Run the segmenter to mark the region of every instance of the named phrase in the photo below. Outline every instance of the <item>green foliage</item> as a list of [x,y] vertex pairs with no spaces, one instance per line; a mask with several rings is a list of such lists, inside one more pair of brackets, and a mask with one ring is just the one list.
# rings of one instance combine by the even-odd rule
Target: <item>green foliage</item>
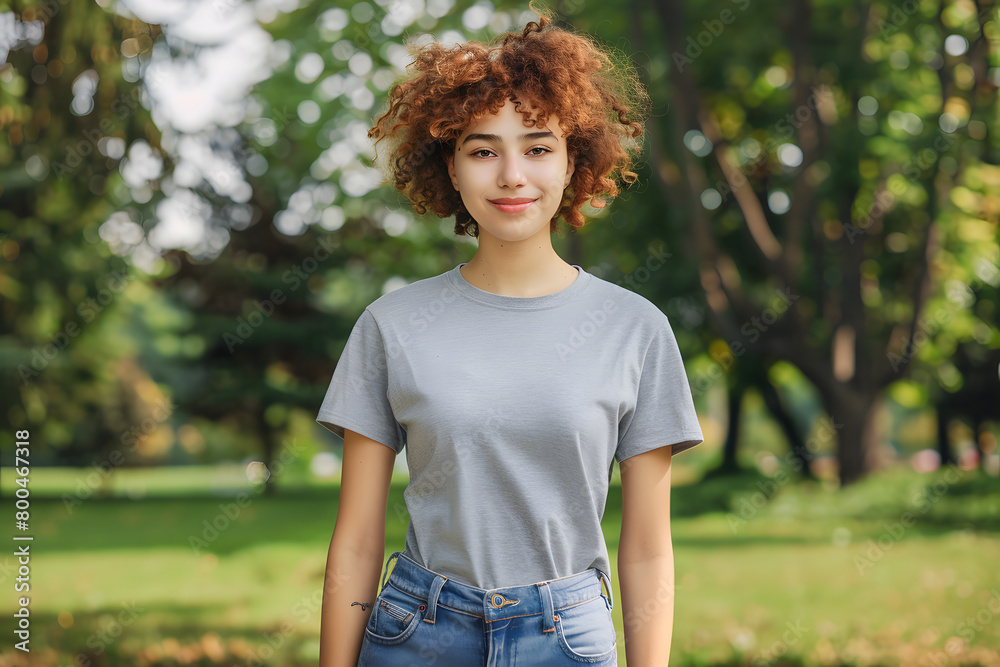
[[[671,503],[677,589],[671,663],[733,665],[767,658],[783,640],[784,664],[813,664],[811,655],[826,652],[840,665],[903,664],[908,656],[942,654],[966,618],[985,608],[1000,583],[992,560],[982,557],[999,546],[1000,484],[974,471],[926,476],[901,470],[872,478],[841,492],[807,484],[786,485],[742,525],[734,527],[730,516],[765,478],[750,475],[673,488]],[[271,499],[253,491],[236,477],[224,482],[224,470],[206,467],[179,477],[168,470],[120,471],[122,488],[149,488],[147,499],[90,499],[68,514],[58,495],[74,489],[73,477],[39,480],[54,499],[35,501],[33,517],[47,547],[33,562],[44,575],[32,581],[33,639],[67,661],[83,652],[111,667],[138,664],[142,655],[152,664],[172,665],[185,655],[202,665],[241,665],[270,645],[275,654],[266,664],[294,666],[316,664],[323,570],[339,492],[335,484]],[[616,542],[621,522],[620,486],[614,485],[603,522],[611,558],[620,665],[625,663]],[[949,655],[960,664],[973,664],[1000,649],[1000,640],[989,622]],[[394,505],[403,502],[404,485],[395,483],[390,494],[385,558],[404,547],[405,525],[395,520]],[[222,522],[224,507],[236,504],[240,490],[248,494],[234,519]],[[908,511],[918,519],[895,536],[887,533]],[[188,540],[204,534],[212,541],[196,552]],[[786,622],[807,629],[791,642]],[[204,522],[222,527],[213,540]],[[860,574],[855,558],[873,561]],[[138,612],[123,616],[123,600]],[[109,541],[107,526],[120,528]],[[93,653],[103,636],[102,655]]]
[[[275,52],[235,127],[208,131],[214,157],[231,161],[249,185],[249,198],[237,202],[221,189],[230,174],[206,173],[193,184],[177,173],[179,133],[147,110],[156,84],[145,69],[174,26],[151,25],[98,3],[16,6],[16,19],[46,24],[42,44],[16,43],[0,76],[0,248],[8,264],[0,281],[4,302],[0,360],[12,381],[5,384],[9,424],[38,436],[37,462],[87,463],[121,453],[134,465],[240,457],[271,460],[296,423],[314,414],[350,329],[363,308],[391,287],[443,272],[471,256],[476,242],[454,237],[451,221],[416,215],[392,187],[370,182],[373,155],[365,135],[393,82],[404,74],[406,39],[489,39],[505,29],[520,30],[528,14],[520,3],[494,3],[490,20],[468,27],[477,8],[463,2],[442,13],[428,5],[412,23],[394,28],[388,4],[336,2],[259,15]],[[694,5],[564,2],[549,7],[559,22],[627,54],[644,74],[654,106],[637,180],[577,233],[560,228],[553,245],[564,258],[652,300],[669,316],[686,360],[698,358],[692,380],[720,364],[717,351],[743,344],[749,351],[719,373],[729,387],[773,382],[784,391],[803,434],[823,410],[859,425],[864,415],[836,396],[863,396],[870,406],[886,385],[911,379],[927,389],[928,404],[997,391],[998,218],[997,8],[967,2],[854,5],[841,2],[790,2],[778,12],[749,2],[721,0]],[[222,245],[215,255],[177,248],[146,264],[131,256],[180,193],[179,205],[203,218]],[[778,325],[746,328],[787,286],[798,298]],[[159,169],[141,185],[125,180],[127,163],[145,146]],[[853,334],[853,376],[834,374],[838,332]],[[793,365],[813,388],[769,378],[767,368],[780,361]],[[180,62],[206,49],[175,37],[161,54]],[[745,179],[746,191],[724,171],[725,162]],[[768,260],[768,234],[782,253]],[[0,439],[5,455],[12,445],[9,432]]]

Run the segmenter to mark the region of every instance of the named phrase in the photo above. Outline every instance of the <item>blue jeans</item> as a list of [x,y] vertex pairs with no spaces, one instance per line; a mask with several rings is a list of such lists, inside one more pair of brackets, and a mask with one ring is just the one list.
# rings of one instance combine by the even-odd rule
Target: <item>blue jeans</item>
[[[386,583],[385,575],[365,631],[357,667],[423,667],[429,665],[464,667],[552,666],[588,664],[603,667],[617,666],[617,637],[612,616],[613,596],[609,577],[595,568],[561,578],[521,586],[486,590],[459,583],[416,563],[398,551],[386,560],[386,575],[390,561],[398,559]],[[608,595],[602,593],[602,584],[606,580]]]

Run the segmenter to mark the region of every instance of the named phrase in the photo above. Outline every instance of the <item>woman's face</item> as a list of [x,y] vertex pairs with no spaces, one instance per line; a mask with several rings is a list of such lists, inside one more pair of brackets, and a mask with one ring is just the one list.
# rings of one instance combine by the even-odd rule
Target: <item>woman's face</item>
[[[457,139],[455,153],[446,157],[453,186],[459,191],[466,208],[479,227],[479,238],[493,237],[501,241],[515,242],[550,233],[549,221],[558,210],[563,193],[573,175],[573,166],[569,160],[566,141],[555,114],[550,114],[545,127],[526,126],[521,113],[514,110],[515,104],[509,99],[497,115],[488,115],[474,121]],[[505,203],[508,199],[526,203]],[[537,109],[533,109],[533,118],[537,116]]]

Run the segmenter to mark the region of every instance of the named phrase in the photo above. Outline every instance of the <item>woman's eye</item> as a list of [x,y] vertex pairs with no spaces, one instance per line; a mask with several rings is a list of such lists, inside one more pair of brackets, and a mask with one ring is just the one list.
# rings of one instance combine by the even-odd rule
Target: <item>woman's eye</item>
[[[536,157],[553,151],[543,147],[534,147],[528,151],[529,154]],[[485,157],[481,154],[485,153],[492,156],[492,152],[488,149],[480,149],[475,151],[470,152],[470,155],[474,157]],[[543,151],[540,153],[533,153],[533,151]]]

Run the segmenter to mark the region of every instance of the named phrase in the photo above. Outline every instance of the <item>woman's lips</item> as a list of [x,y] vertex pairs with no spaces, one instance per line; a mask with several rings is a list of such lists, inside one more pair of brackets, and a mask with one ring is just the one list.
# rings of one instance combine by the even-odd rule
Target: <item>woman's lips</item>
[[534,202],[534,200],[521,203],[505,203],[493,201],[490,201],[491,204],[502,212],[512,214],[519,213],[528,209]]

